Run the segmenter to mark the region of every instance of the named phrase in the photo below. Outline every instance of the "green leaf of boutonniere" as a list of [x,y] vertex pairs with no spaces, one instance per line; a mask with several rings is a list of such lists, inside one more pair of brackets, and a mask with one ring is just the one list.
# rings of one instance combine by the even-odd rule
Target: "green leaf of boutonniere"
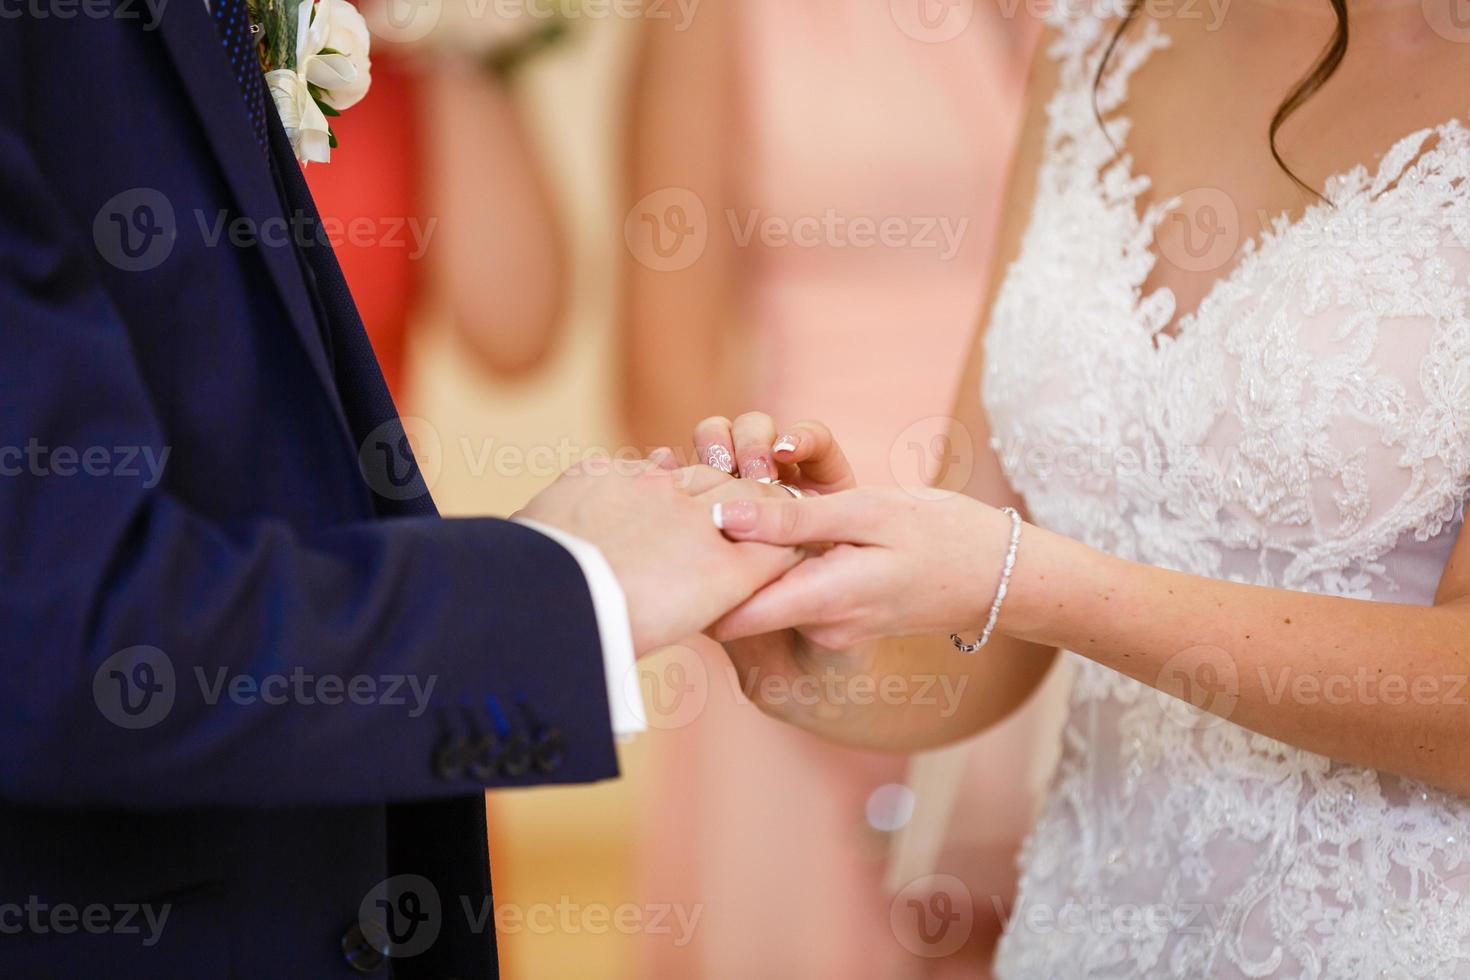
[[273,5],[279,5],[281,12],[280,24],[283,43],[281,47],[281,59],[275,62],[278,68],[296,69],[297,38],[299,18],[299,8],[302,2],[313,2],[313,0],[268,0]]
[[327,90],[309,81],[307,87],[310,95],[324,115],[331,117],[341,116],[340,112],[327,103]]

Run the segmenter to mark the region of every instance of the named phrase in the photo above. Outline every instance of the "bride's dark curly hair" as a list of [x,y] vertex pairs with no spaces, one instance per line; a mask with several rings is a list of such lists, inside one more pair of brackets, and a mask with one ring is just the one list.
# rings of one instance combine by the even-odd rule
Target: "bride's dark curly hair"
[[[1286,119],[1323,86],[1339,67],[1347,51],[1349,38],[1347,0],[1328,0],[1336,17],[1334,34],[1311,67],[1275,111],[1269,127],[1268,136],[1271,155],[1277,164],[1295,184],[1315,197],[1322,197],[1319,193],[1299,178],[1284,161],[1278,151],[1276,136]],[[1136,18],[1142,8],[1144,0],[1129,0],[1128,6],[1106,47],[1094,78],[1093,97],[1094,113],[1100,126],[1103,121],[1096,99],[1097,90],[1109,61],[1124,32]]]

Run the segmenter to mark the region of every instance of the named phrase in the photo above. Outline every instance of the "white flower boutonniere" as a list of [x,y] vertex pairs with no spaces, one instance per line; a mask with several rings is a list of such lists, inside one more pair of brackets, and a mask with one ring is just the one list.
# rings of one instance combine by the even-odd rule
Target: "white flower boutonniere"
[[262,26],[262,62],[268,87],[296,155],[301,162],[328,162],[337,142],[328,120],[360,101],[370,88],[370,37],[367,25],[354,5],[342,0],[251,0],[252,21]]

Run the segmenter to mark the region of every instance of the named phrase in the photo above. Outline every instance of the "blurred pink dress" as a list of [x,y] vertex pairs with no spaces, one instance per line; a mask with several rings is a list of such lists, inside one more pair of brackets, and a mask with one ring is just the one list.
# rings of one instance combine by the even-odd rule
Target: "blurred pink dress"
[[[739,174],[729,212],[710,220],[740,241],[742,320],[748,326],[758,407],[787,422],[812,416],[830,423],[865,484],[913,482],[933,429],[913,424],[950,413],[958,377],[979,317],[1002,186],[1020,116],[1024,53],[999,11],[977,3],[964,33],[942,43],[902,23],[903,0],[743,0],[738,4],[741,128],[729,141]],[[663,786],[645,850],[649,897],[703,906],[693,942],[681,948],[650,941],[645,976],[683,980],[776,980],[838,976],[847,980],[910,975],[920,963],[894,938],[883,880],[889,837],[869,827],[864,806],[874,788],[904,779],[906,759],[849,751],[773,722],[732,696],[723,654],[712,646],[701,651],[711,679],[709,701],[696,722],[654,745]],[[1020,791],[1026,752],[1011,744],[987,752],[981,745],[993,793],[957,819],[987,821],[1003,844],[979,873],[987,894],[1009,895],[1015,879],[1014,854],[1031,812]]]

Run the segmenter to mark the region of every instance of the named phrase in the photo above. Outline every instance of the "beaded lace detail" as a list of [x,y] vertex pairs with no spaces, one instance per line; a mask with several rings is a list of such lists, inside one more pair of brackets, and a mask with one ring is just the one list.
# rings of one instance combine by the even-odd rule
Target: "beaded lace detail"
[[[1176,301],[1167,287],[1145,292],[1155,230],[1179,200],[1136,208],[1149,183],[1124,152],[1130,122],[1120,115],[1131,73],[1168,38],[1145,17],[1120,41],[1098,93],[1111,144],[1093,116],[1092,77],[1112,25],[1087,16],[1063,19],[1049,54],[1060,62],[1031,222],[996,302],[987,337],[983,395],[997,452],[1035,522],[1122,557],[1203,575],[1288,589],[1428,605],[1461,525],[1470,484],[1470,134],[1457,120],[1405,136],[1371,169],[1360,165],[1327,181],[1320,201],[1294,222],[1279,217],[1171,333]],[[1337,762],[1258,735],[1069,652],[1075,679],[1059,766],[1043,813],[1024,849],[1022,886],[996,961],[1002,978],[1470,978],[1470,802],[1399,777]],[[1190,679],[1229,683],[1228,653],[1206,649],[1190,654]],[[1369,677],[1368,697],[1414,697]],[[1444,677],[1431,696],[1470,698]],[[1272,688],[1296,676],[1287,663]]]

